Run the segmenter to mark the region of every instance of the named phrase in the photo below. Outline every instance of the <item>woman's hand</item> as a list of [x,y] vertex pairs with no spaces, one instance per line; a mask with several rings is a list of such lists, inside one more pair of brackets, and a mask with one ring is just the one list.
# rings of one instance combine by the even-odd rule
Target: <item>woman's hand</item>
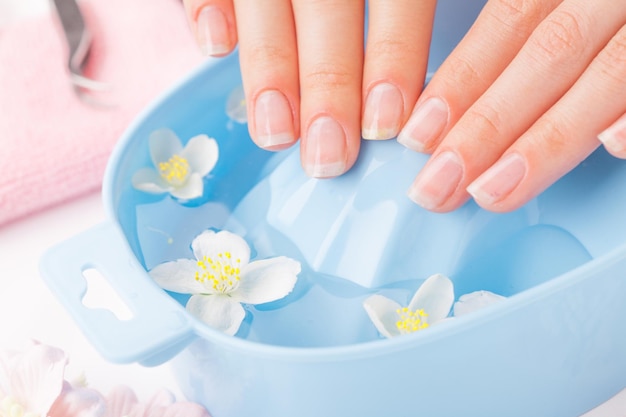
[[412,116],[397,139],[411,149],[434,154],[412,184],[409,195],[414,201],[430,210],[444,212],[457,208],[472,196],[479,205],[491,211],[508,211],[520,207],[577,165],[603,142],[608,151],[619,157],[626,158],[626,17],[626,2],[610,0],[490,0],[466,37],[441,67],[420,97]]
[[302,165],[307,173],[315,177],[334,177],[347,171],[357,158],[361,134],[365,139],[389,139],[401,131],[397,141],[412,149],[434,154],[409,190],[409,197],[429,210],[444,212],[457,208],[471,196],[484,208],[495,211],[510,211],[524,204],[586,158],[602,141],[612,154],[626,159],[626,2],[611,0],[490,0],[466,37],[445,62],[421,95],[436,0],[370,0],[367,48],[363,54],[364,0],[186,0],[187,10],[198,40],[208,54],[219,56],[231,51],[239,39],[241,68],[248,105],[250,134],[259,146],[276,151],[291,146],[301,136]]
[[436,0],[368,0],[369,20],[367,47],[364,55],[364,16],[365,0],[185,0],[186,9],[198,41],[207,54],[217,56],[228,54],[238,41],[243,82],[248,106],[249,131],[254,141],[264,149],[281,150],[293,145],[300,136],[302,164],[308,175],[315,177],[332,177],[342,174],[352,166],[358,155],[361,136],[370,139],[387,139],[395,137],[410,116],[424,82]]

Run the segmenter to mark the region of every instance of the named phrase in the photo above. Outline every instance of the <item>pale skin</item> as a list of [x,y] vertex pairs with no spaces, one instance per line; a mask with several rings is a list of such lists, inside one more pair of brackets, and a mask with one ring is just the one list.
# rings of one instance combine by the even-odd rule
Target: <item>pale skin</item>
[[281,151],[300,139],[303,170],[312,177],[333,177],[345,173],[357,159],[361,137],[373,140],[395,139],[406,147],[432,155],[408,191],[409,198],[427,209],[440,213],[454,210],[472,198],[485,209],[498,212],[512,211],[535,197],[602,145],[615,157],[626,158],[626,1],[618,0],[489,0],[470,31],[423,89],[436,0],[369,0],[368,44],[363,48],[364,0],[185,0],[186,10],[198,43],[207,55],[225,56],[239,43],[241,67],[248,108],[250,134],[259,147]]

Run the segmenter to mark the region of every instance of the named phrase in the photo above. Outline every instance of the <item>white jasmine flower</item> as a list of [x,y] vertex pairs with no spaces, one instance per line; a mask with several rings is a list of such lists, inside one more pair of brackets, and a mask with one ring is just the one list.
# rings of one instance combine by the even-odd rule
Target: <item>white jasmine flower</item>
[[462,295],[454,305],[453,310],[453,315],[456,317],[467,314],[503,300],[507,298],[489,291],[481,290]]
[[380,334],[389,338],[425,329],[447,317],[454,301],[454,291],[452,281],[442,274],[435,274],[424,281],[411,300],[408,306],[404,307],[395,301],[378,294],[368,297],[363,303],[364,308]]
[[186,306],[187,310],[210,326],[233,336],[238,330],[245,316],[245,311],[242,304],[262,304],[283,298],[292,291],[301,268],[299,262],[284,256],[250,262],[250,248],[242,237],[227,231],[214,232],[209,230],[202,233],[194,239],[191,246],[196,259],[181,259],[158,265],[149,272],[152,277],[163,289],[178,293],[193,294]]
[[151,134],[149,140],[150,155],[155,168],[143,168],[136,172],[132,179],[133,186],[139,190],[154,194],[169,193],[174,197],[185,200],[200,197],[203,193],[203,178],[215,167],[219,155],[217,142],[206,135],[199,135],[191,138],[184,147],[174,132],[168,129],[160,129]]

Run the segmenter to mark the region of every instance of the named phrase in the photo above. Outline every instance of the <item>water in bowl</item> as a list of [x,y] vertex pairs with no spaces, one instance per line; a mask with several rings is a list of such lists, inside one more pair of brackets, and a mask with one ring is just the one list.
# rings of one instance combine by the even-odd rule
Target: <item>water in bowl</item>
[[[228,230],[242,235],[253,248],[253,256],[260,259],[280,255],[289,256],[301,262],[302,271],[294,291],[284,299],[263,305],[247,306],[248,314],[237,336],[273,345],[309,347],[346,345],[374,340],[380,337],[362,307],[363,299],[376,292],[406,304],[424,279],[437,271],[447,275],[455,282],[456,297],[475,290],[489,290],[509,297],[549,280],[590,260],[591,256],[581,242],[563,227],[538,223],[537,209],[532,204],[515,212],[502,215],[486,212],[471,203],[456,211],[445,215],[430,213],[415,206],[404,195],[405,184],[412,176],[409,167],[421,163],[421,157],[389,145],[376,144],[376,153],[370,148],[364,150],[359,164],[347,178],[329,181],[310,180],[298,170],[297,153],[283,154],[270,161],[234,204],[225,193],[214,192],[209,201],[199,205],[182,205],[168,197],[136,205],[136,231],[144,264],[148,269],[163,261],[193,257],[189,245],[196,235],[209,228]],[[390,175],[397,181],[377,194]],[[232,177],[221,178],[221,189],[227,189]],[[372,229],[381,235],[379,241],[372,242]],[[172,295],[184,305],[188,296]]]

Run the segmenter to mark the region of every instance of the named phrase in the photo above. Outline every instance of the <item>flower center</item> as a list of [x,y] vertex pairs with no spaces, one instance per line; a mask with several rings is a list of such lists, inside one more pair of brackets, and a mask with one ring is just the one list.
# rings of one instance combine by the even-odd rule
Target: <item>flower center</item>
[[27,411],[24,408],[16,399],[9,396],[6,396],[0,403],[0,417],[39,417],[37,414]]
[[422,309],[419,309],[415,311],[409,310],[408,306],[403,308],[395,310],[398,315],[399,319],[396,323],[397,328],[404,334],[412,333],[426,328],[429,326],[427,319],[428,314]]
[[187,160],[179,155],[174,154],[167,162],[160,162],[158,165],[159,172],[162,178],[170,184],[175,186],[179,186],[185,183],[189,174],[190,168]]
[[199,282],[208,286],[216,292],[227,294],[237,288],[240,280],[240,269],[241,259],[232,259],[232,255],[229,251],[222,253],[218,253],[216,258],[205,256],[196,262],[201,270],[196,272],[195,279]]

